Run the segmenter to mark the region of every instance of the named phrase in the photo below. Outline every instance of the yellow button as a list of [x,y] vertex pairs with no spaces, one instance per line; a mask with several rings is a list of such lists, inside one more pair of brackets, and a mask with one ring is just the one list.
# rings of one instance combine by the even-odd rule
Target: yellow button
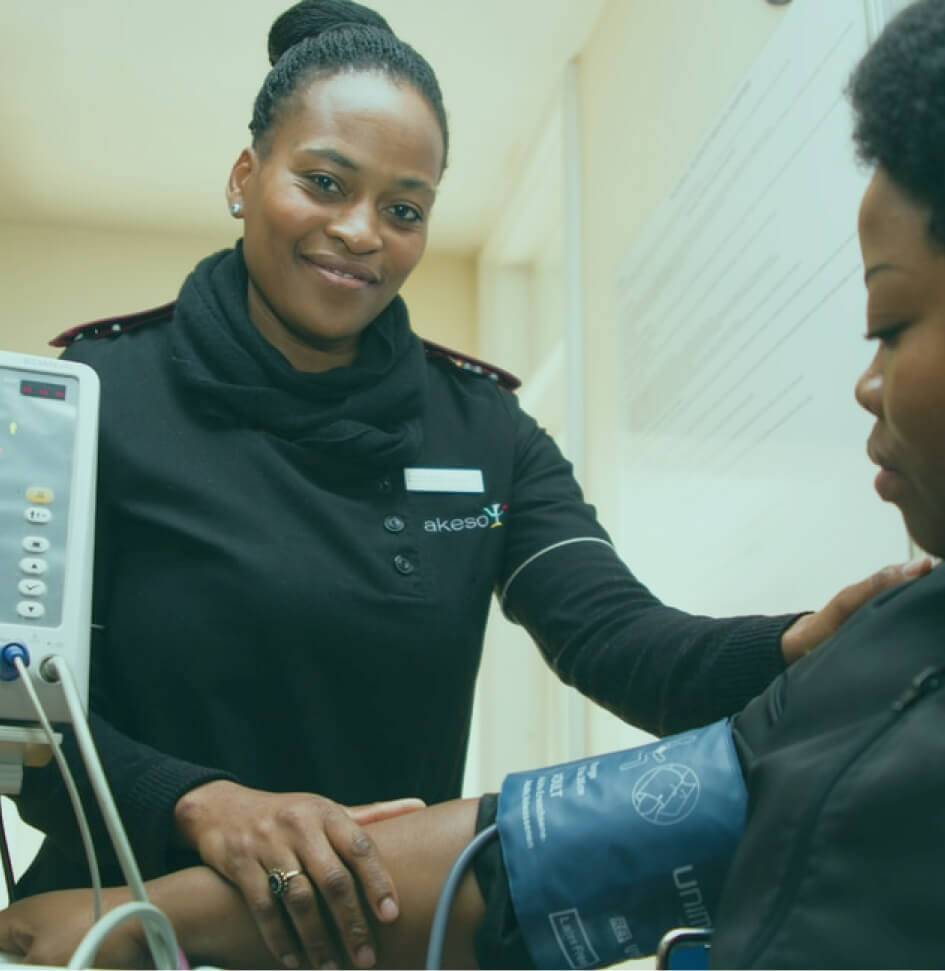
[[32,486],[26,489],[26,497],[28,501],[40,504],[49,504],[53,502],[54,496],[53,490],[46,487],[36,486]]

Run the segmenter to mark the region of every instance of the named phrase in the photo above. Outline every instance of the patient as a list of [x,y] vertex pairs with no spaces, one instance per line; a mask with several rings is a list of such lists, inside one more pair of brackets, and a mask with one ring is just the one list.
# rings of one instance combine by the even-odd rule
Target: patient
[[[945,949],[939,926],[945,903],[940,861],[945,839],[945,572],[941,565],[922,578],[876,597],[818,651],[797,663],[731,722],[749,797],[747,823],[716,908],[712,961],[720,967],[942,967]],[[868,295],[867,336],[878,343],[875,358],[856,386],[856,398],[874,420],[866,449],[880,469],[874,486],[884,500],[897,504],[916,543],[939,557],[945,555],[945,1],[920,0],[892,21],[856,70],[850,87],[859,153],[876,171],[860,207],[859,230]],[[445,875],[457,854],[494,815],[494,799],[440,804],[368,827],[399,888],[401,917],[393,924],[375,926],[379,965],[422,967],[432,912]],[[149,882],[151,899],[171,917],[190,960],[231,967],[273,966],[241,894],[208,868],[194,868]],[[447,966],[528,966],[530,958],[519,932],[497,843],[462,881],[452,915],[445,956]],[[0,948],[36,963],[63,964],[92,922],[91,892],[77,889],[22,900],[0,914]],[[148,954],[140,928],[132,924],[115,930],[98,956],[99,966],[148,966]],[[107,907],[129,899],[125,888],[106,890]]]

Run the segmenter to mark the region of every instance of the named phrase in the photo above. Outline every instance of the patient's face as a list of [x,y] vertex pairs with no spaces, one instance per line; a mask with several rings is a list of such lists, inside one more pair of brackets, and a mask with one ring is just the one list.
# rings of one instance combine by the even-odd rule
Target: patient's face
[[881,468],[875,487],[883,499],[894,503],[901,509],[909,532],[924,550],[945,556],[945,247],[932,240],[928,233],[929,210],[911,201],[881,169],[874,177],[861,203],[859,229],[868,292],[867,335],[878,342],[875,358],[856,386],[857,401],[877,418],[867,444],[870,456]]

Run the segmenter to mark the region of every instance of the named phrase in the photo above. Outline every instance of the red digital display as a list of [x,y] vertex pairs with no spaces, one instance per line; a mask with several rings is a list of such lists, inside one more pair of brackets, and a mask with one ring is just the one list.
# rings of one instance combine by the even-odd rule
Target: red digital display
[[21,380],[20,385],[20,391],[21,395],[56,400],[65,400],[66,396],[66,386],[64,385],[33,381],[29,380]]

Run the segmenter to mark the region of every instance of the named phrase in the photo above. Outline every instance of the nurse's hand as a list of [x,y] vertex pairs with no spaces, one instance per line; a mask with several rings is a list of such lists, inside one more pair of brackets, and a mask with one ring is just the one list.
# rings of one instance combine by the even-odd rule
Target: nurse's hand
[[[203,861],[239,888],[270,951],[284,966],[292,968],[305,964],[317,968],[353,962],[353,967],[368,968],[375,964],[376,946],[362,904],[362,896],[378,921],[393,922],[399,913],[396,889],[373,843],[359,825],[409,812],[424,806],[421,800],[407,799],[350,808],[320,796],[303,793],[272,793],[251,789],[226,780],[216,780],[193,789],[179,799],[174,810],[177,829],[184,844],[196,849]],[[285,882],[285,894],[275,898],[269,884],[269,871],[277,869],[292,875]]]
[[787,663],[792,663],[812,650],[838,630],[858,609],[875,596],[906,581],[928,573],[933,566],[929,557],[921,557],[906,563],[885,567],[867,578],[844,588],[819,611],[801,616],[782,634],[781,645],[783,654]]

